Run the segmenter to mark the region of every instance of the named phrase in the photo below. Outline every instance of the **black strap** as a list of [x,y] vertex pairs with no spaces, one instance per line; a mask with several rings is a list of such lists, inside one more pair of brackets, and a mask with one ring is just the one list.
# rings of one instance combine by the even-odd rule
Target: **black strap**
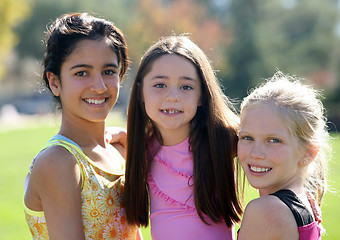
[[282,201],[289,207],[293,214],[298,226],[299,227],[307,225],[313,222],[314,220],[312,215],[305,205],[302,202],[296,195],[293,191],[287,189],[283,189],[269,195],[273,195],[277,197]]

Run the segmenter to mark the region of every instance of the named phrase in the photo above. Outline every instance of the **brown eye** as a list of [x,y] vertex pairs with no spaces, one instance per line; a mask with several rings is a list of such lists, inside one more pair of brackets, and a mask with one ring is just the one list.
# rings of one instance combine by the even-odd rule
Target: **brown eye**
[[166,85],[162,83],[157,83],[159,84],[155,84],[154,87],[157,88],[165,88],[166,86]]
[[105,70],[104,73],[106,75],[114,75],[116,72],[112,70]]
[[192,87],[188,85],[185,85],[181,87],[181,89],[186,90],[192,90],[193,88]]
[[85,76],[88,74],[84,71],[80,71],[75,74],[77,76],[83,77],[81,76]]

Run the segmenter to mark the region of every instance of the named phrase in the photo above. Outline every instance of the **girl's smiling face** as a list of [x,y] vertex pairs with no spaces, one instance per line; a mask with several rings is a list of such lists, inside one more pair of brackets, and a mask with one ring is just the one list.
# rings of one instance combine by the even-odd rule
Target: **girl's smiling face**
[[250,108],[246,108],[241,115],[241,125],[239,133],[238,152],[238,158],[250,184],[255,188],[259,189],[261,195],[266,195],[275,192],[280,189],[292,187],[297,184],[301,184],[303,177],[303,172],[299,162],[303,156],[302,148],[295,137],[289,131],[286,125],[276,112],[268,105],[263,105]]
[[143,99],[145,106],[146,113],[158,128],[162,136],[165,145],[171,145],[176,144],[184,140],[189,136],[190,128],[190,122],[194,117],[200,104],[201,90],[201,83],[194,65],[189,60],[177,55],[166,54],[153,61],[151,70],[146,75],[143,80]]
[[50,72],[48,74],[49,82],[52,90],[55,95],[60,97],[62,105],[63,117],[68,117],[72,119],[78,118],[89,121],[103,121],[107,116],[116,102],[119,92],[119,73],[117,57],[105,39],[100,40],[82,40],[77,43],[76,47],[73,51],[63,63],[61,69],[60,78]]

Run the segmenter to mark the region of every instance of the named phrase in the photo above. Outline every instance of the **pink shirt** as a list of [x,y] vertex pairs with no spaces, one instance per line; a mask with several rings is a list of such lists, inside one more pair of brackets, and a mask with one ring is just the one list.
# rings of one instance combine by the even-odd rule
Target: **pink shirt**
[[188,240],[207,239],[211,240],[218,239],[234,239],[234,230],[227,227],[224,222],[218,223],[214,223],[206,216],[206,221],[212,225],[205,224],[199,217],[196,211],[193,193],[193,186],[194,182],[192,177],[193,173],[193,160],[189,148],[188,138],[184,141],[174,146],[161,146],[152,163],[151,170],[148,178],[148,182],[150,191],[150,202],[151,212],[150,216],[151,224],[151,234],[153,240],[161,240],[174,239],[179,240],[183,239]]

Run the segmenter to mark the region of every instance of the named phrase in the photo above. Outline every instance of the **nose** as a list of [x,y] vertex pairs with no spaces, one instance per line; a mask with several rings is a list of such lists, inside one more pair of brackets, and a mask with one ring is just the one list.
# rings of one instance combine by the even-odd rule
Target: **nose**
[[91,91],[101,93],[105,92],[107,89],[107,85],[106,87],[105,80],[104,81],[103,77],[101,73],[99,75],[99,73],[95,75],[92,81],[91,87]]
[[263,159],[265,158],[265,154],[262,144],[257,142],[254,142],[253,146],[250,153],[251,158],[256,159]]
[[173,87],[174,88],[169,88],[168,92],[166,96],[166,100],[171,102],[175,102],[179,101],[179,93],[177,88]]

